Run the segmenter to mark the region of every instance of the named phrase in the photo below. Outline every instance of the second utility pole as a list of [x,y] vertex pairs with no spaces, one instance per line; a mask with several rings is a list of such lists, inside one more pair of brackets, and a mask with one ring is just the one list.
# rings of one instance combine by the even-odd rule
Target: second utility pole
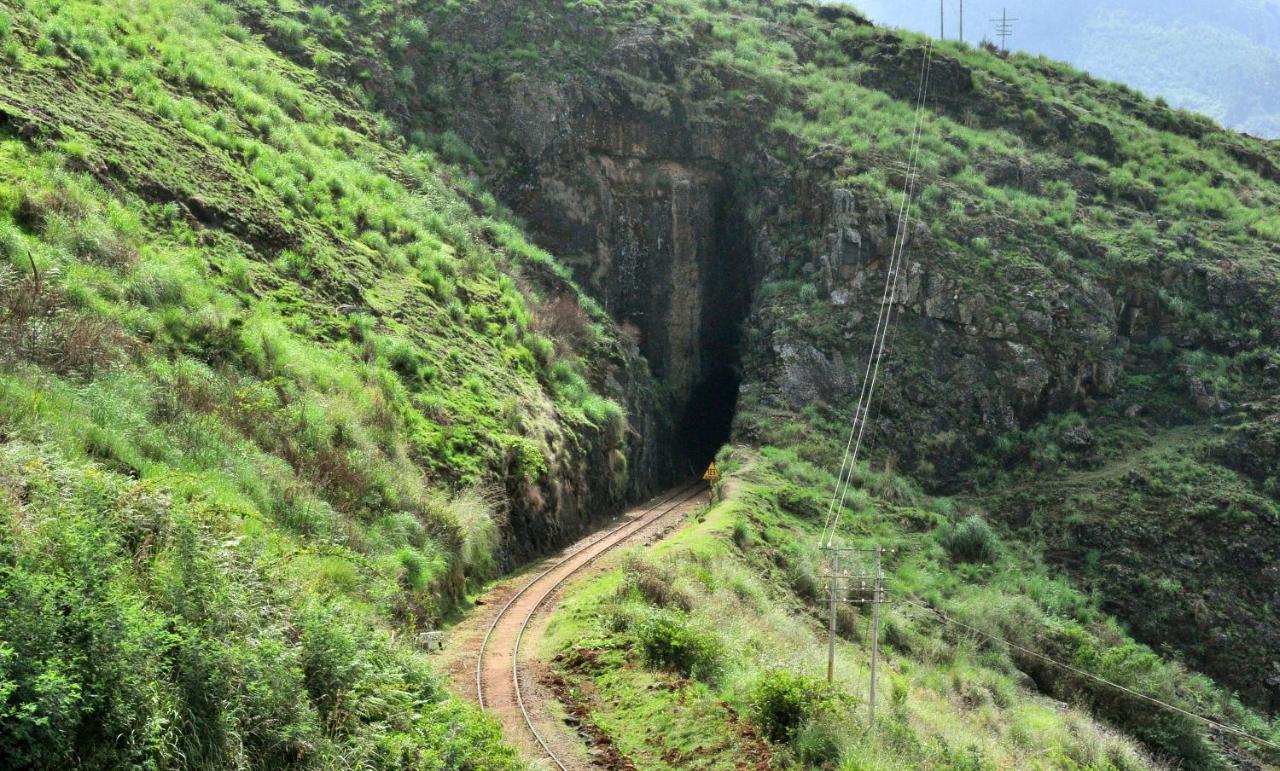
[[877,545],[875,552],[875,559],[872,608],[873,624],[872,646],[870,662],[870,689],[869,724],[874,728],[875,720],[877,681],[877,668],[880,633],[880,608],[883,578],[881,570],[881,557],[883,549]]
[[830,611],[827,679],[829,684],[833,682],[835,651],[835,644],[837,624],[837,604],[839,573],[839,550],[833,547],[831,561]]

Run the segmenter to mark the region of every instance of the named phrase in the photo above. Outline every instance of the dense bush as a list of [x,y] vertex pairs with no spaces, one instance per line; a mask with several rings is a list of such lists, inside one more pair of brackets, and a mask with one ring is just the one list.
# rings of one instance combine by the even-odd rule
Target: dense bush
[[[230,552],[231,536],[206,503],[173,499],[153,483],[133,480],[92,465],[73,466],[24,444],[12,442],[0,448],[0,514],[23,527],[0,529],[0,747],[6,768],[310,768],[315,767],[456,768],[465,762],[494,768],[515,767],[514,755],[501,744],[497,726],[448,696],[421,653],[367,624],[367,610],[314,596],[300,600],[293,567],[280,568],[278,554],[270,568],[251,555]],[[320,562],[332,576],[346,560]],[[16,489],[24,490],[22,505],[11,504]]]
[[958,523],[946,528],[941,537],[941,543],[955,562],[988,563],[996,560],[1000,552],[999,539],[989,524],[979,516],[973,515]]
[[763,673],[755,682],[750,693],[751,716],[764,734],[773,742],[784,742],[795,738],[805,725],[834,710],[837,696],[831,685],[814,678],[784,670],[774,670]]
[[639,644],[645,660],[652,665],[670,667],[683,675],[710,682],[715,681],[723,671],[723,644],[713,632],[696,628],[687,615],[675,611],[658,609],[647,612],[634,623],[632,631]]

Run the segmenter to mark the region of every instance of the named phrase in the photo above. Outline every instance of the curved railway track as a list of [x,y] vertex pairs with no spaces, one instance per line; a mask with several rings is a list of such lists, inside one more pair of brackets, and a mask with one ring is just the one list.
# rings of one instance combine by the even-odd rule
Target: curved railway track
[[[549,741],[536,726],[527,706],[521,682],[520,646],[531,620],[564,583],[604,555],[626,542],[633,536],[695,499],[705,491],[705,484],[694,481],[661,497],[633,516],[560,559],[531,579],[508,599],[490,624],[480,644],[476,656],[475,679],[480,707],[517,712],[540,750],[562,771],[568,771],[568,767],[552,748]],[[493,644],[500,638],[509,643],[499,648]]]

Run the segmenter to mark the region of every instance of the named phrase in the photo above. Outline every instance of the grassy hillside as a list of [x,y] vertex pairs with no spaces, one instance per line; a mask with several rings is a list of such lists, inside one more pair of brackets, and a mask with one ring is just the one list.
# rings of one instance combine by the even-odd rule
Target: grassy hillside
[[575,531],[586,517],[558,493],[588,475],[599,482],[575,492],[584,506],[618,500],[626,483],[622,409],[592,384],[629,365],[600,314],[465,174],[400,138],[388,120],[362,109],[344,84],[322,80],[264,48],[223,4],[152,0],[124,5],[33,0],[0,4],[0,600],[0,751],[12,767],[515,768],[494,724],[446,693],[432,672],[419,633],[435,627],[474,582],[495,574],[513,504],[527,517],[518,534],[526,552]]
[[1192,674],[1136,643],[1099,608],[1098,597],[1077,591],[1045,568],[1034,551],[996,536],[979,510],[959,500],[928,497],[902,478],[858,469],[855,495],[843,519],[843,546],[884,546],[890,601],[884,608],[877,728],[867,729],[870,615],[868,606],[843,606],[838,614],[836,685],[826,686],[825,557],[816,549],[832,477],[791,450],[725,451],[728,497],[651,554],[629,553],[614,570],[578,588],[554,618],[546,645],[571,710],[639,768],[735,768],[946,769],[1048,768],[1109,769],[1230,767],[1258,747],[1219,748],[1201,723],[1161,710],[959,627],[941,623],[933,611],[1175,704],[1240,725],[1274,741],[1280,731],[1202,676]]
[[[1251,766],[1260,752],[960,633],[905,603],[890,610],[883,728],[850,730],[862,698],[856,686],[800,698],[822,656],[815,520],[859,381],[848,374],[866,350],[900,194],[924,39],[880,29],[837,7],[761,0],[486,0],[379,2],[8,0],[0,4],[0,650],[0,749],[19,767],[515,767],[493,724],[441,689],[420,636],[464,605],[469,587],[581,530],[693,453],[672,444],[664,411],[679,400],[693,429],[734,421],[736,439],[763,445],[732,497],[650,563],[638,558],[577,596],[559,622],[559,668],[598,728],[646,765],[840,764],[846,767],[1001,767],[1038,755],[1045,767]],[[861,470],[846,537],[896,546],[895,593],[1155,695],[1275,738],[1277,606],[1277,379],[1280,375],[1280,155],[1275,148],[1053,62],[948,44],[934,49],[907,283],[873,431],[877,472]],[[842,684],[861,683],[860,616],[843,615]]]

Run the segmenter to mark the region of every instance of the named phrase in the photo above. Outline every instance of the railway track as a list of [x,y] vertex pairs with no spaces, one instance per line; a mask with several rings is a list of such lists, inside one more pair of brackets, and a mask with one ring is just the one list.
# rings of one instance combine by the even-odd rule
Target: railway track
[[626,542],[633,536],[694,500],[706,491],[703,482],[693,482],[663,495],[620,524],[608,530],[537,574],[512,595],[497,613],[480,643],[476,658],[475,680],[479,705],[498,712],[500,717],[514,718],[515,714],[537,744],[535,748],[563,771],[570,770],[536,724],[529,711],[521,681],[520,647],[531,620],[564,583],[603,556]]

